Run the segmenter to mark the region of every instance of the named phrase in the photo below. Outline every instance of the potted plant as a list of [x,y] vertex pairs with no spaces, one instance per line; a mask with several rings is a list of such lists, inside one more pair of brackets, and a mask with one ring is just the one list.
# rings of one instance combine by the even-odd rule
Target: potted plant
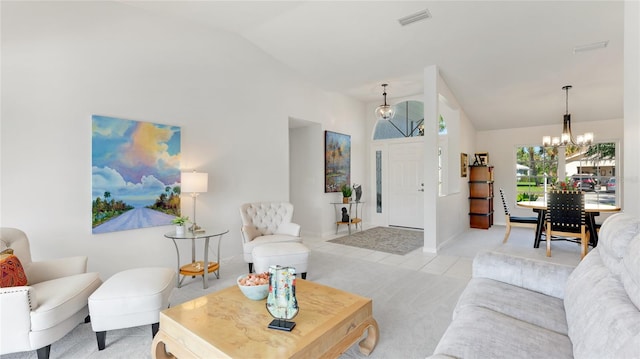
[[171,222],[171,223],[176,225],[176,235],[184,235],[185,231],[185,224],[189,221],[189,217],[187,216],[178,216],[180,217],[175,217]]
[[344,184],[341,188],[341,191],[343,195],[343,203],[349,203],[350,198],[352,195],[352,189],[348,184]]

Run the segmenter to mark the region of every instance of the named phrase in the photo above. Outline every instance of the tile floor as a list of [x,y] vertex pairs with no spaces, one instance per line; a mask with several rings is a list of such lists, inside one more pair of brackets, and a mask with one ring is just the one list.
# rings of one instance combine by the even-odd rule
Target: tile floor
[[473,258],[478,252],[485,250],[492,250],[511,253],[526,257],[536,258],[553,262],[575,265],[579,262],[579,245],[570,242],[556,241],[552,242],[552,257],[546,257],[544,241],[539,249],[533,248],[533,233],[531,229],[523,228],[513,228],[508,243],[502,243],[505,231],[505,226],[495,225],[488,230],[468,229],[441,247],[438,254],[426,253],[420,248],[404,256],[332,243],[327,241],[347,234],[346,232],[326,237],[316,237],[304,236],[304,243],[313,251],[317,251],[374,262],[387,264],[427,273],[467,279],[471,278],[471,269]]

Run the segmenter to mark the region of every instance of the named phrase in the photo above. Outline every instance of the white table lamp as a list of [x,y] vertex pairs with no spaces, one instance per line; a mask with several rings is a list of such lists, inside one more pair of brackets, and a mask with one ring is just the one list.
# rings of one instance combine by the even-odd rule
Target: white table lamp
[[188,229],[192,232],[197,232],[200,228],[196,223],[196,197],[201,193],[206,193],[208,190],[208,173],[199,173],[194,171],[192,172],[185,172],[181,173],[181,193],[190,193],[193,200],[193,225]]

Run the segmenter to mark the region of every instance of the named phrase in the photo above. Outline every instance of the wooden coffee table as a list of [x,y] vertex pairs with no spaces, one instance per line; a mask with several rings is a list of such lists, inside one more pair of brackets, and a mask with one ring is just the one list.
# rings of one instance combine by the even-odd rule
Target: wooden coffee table
[[372,303],[371,299],[305,280],[296,279],[296,295],[300,309],[298,314],[293,320],[297,324],[291,332],[266,328],[273,319],[266,309],[266,300],[256,301],[248,300],[236,285],[165,310],[160,313],[160,328],[153,341],[151,350],[152,358],[336,358],[362,337],[366,330],[367,334],[359,343],[360,351],[367,356],[372,352],[378,341],[378,325],[372,314]]

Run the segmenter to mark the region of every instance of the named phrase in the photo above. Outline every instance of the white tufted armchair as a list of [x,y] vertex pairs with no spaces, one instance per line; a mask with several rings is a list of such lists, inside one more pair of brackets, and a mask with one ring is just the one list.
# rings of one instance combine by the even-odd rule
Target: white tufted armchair
[[38,359],[49,358],[51,344],[64,336],[82,322],[88,320],[88,298],[102,283],[97,273],[86,273],[88,257],[80,256],[33,262],[31,258],[29,241],[23,231],[13,228],[0,228],[0,249],[11,248],[23,267],[27,278],[27,285],[0,288],[0,354],[37,350]]
[[249,272],[253,272],[253,265],[252,250],[256,247],[264,244],[282,242],[302,242],[300,235],[300,226],[292,222],[294,206],[290,203],[282,202],[263,202],[259,203],[247,203],[240,206],[240,212],[242,221],[243,253],[244,259],[249,265]]

